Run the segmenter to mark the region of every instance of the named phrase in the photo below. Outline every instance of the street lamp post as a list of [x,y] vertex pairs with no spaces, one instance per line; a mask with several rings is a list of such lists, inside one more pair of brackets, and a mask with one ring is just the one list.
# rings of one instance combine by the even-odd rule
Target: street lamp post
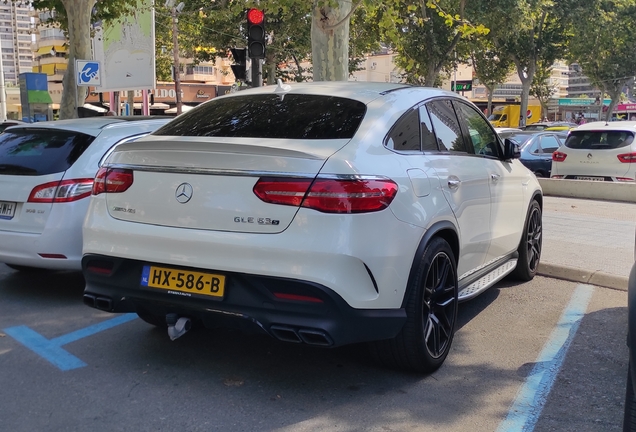
[[3,60],[0,52],[0,121],[5,121],[7,118],[7,108],[6,95],[5,82],[4,73]]

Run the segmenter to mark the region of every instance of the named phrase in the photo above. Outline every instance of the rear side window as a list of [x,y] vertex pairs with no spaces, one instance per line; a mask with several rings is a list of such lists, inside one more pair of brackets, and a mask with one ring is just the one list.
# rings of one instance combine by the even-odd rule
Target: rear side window
[[82,154],[92,142],[95,137],[77,132],[52,129],[35,128],[31,129],[16,129],[0,134],[0,174],[17,175],[44,175],[66,171]]
[[357,130],[366,112],[366,105],[361,102],[344,98],[329,96],[294,94],[281,95],[269,94],[259,94],[220,99],[209,102],[197,109],[182,115],[156,131],[153,135],[185,136],[234,137],[257,138],[301,139],[345,139],[352,138]]
[[593,150],[610,150],[628,146],[634,141],[634,133],[627,131],[571,131],[565,143],[566,147],[574,149]]
[[389,133],[386,145],[388,148],[400,151],[421,151],[420,128],[420,123],[417,109],[411,109],[402,117],[398,121]]

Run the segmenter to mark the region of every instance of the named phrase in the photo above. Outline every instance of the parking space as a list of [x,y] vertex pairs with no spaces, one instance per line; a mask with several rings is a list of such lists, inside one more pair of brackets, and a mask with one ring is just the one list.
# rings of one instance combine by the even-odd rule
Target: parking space
[[[196,431],[405,431],[475,431],[514,430],[505,419],[534,425],[534,431],[620,431],[627,359],[625,344],[626,292],[538,277],[526,284],[501,283],[478,298],[460,306],[459,326],[451,353],[444,366],[432,376],[420,376],[383,369],[371,362],[363,345],[328,350],[281,343],[266,337],[225,330],[193,331],[171,343],[166,332],[127,315],[110,315],[82,305],[83,279],[77,273],[23,275],[0,264],[0,375],[5,391],[0,393],[0,415],[5,430],[20,431],[128,431],[173,430]],[[524,394],[535,399],[533,409],[510,409]],[[55,364],[59,349],[81,362],[66,368],[70,363]],[[37,333],[41,345],[29,346],[29,332]],[[576,319],[577,307],[583,308],[585,315]],[[541,375],[540,385],[532,384],[532,378]],[[538,399],[547,395],[544,408]],[[575,325],[565,327],[568,316]],[[510,412],[522,412],[522,416],[511,417]],[[575,301],[577,293],[588,297]],[[559,336],[560,327],[568,330]]]

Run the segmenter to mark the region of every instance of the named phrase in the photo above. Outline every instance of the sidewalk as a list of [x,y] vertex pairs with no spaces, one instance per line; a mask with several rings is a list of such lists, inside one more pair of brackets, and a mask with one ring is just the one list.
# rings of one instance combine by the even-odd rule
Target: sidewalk
[[538,273],[543,275],[577,281],[619,289],[627,290],[627,281],[634,259],[634,247],[636,228],[636,204],[545,196],[543,211],[543,247],[540,267]]

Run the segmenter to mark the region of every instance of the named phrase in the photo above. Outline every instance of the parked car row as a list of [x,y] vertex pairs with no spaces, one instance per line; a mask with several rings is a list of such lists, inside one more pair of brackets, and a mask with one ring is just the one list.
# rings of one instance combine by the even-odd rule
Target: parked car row
[[515,129],[496,129],[501,138],[510,139],[521,146],[521,162],[535,173],[536,177],[549,177],[555,179],[621,182],[636,182],[636,144],[633,139],[636,132],[636,122],[632,121],[622,122],[595,122],[584,124],[567,131],[550,131],[551,127],[540,131],[534,131]]
[[115,146],[144,136],[166,123],[169,119],[149,119],[142,117],[132,117],[128,120],[114,117],[98,117],[96,118],[20,124],[9,128],[0,135],[0,261],[15,269],[24,270],[35,268],[66,270],[81,270],[82,243],[81,228],[88,206],[94,178],[104,159]]
[[127,121],[110,117],[15,126],[0,136],[0,260],[14,267],[76,268],[79,261],[86,281],[84,304],[109,312],[133,312],[150,324],[168,329],[171,338],[180,337],[191,325],[248,327],[286,342],[330,347],[368,341],[372,356],[386,366],[427,373],[438,369],[449,353],[457,321],[457,303],[475,297],[508,275],[527,282],[536,274],[542,250],[542,191],[534,175],[519,162],[520,149],[513,139],[501,140],[481,111],[453,92],[398,84],[332,82],[269,86],[219,97],[173,119]]

